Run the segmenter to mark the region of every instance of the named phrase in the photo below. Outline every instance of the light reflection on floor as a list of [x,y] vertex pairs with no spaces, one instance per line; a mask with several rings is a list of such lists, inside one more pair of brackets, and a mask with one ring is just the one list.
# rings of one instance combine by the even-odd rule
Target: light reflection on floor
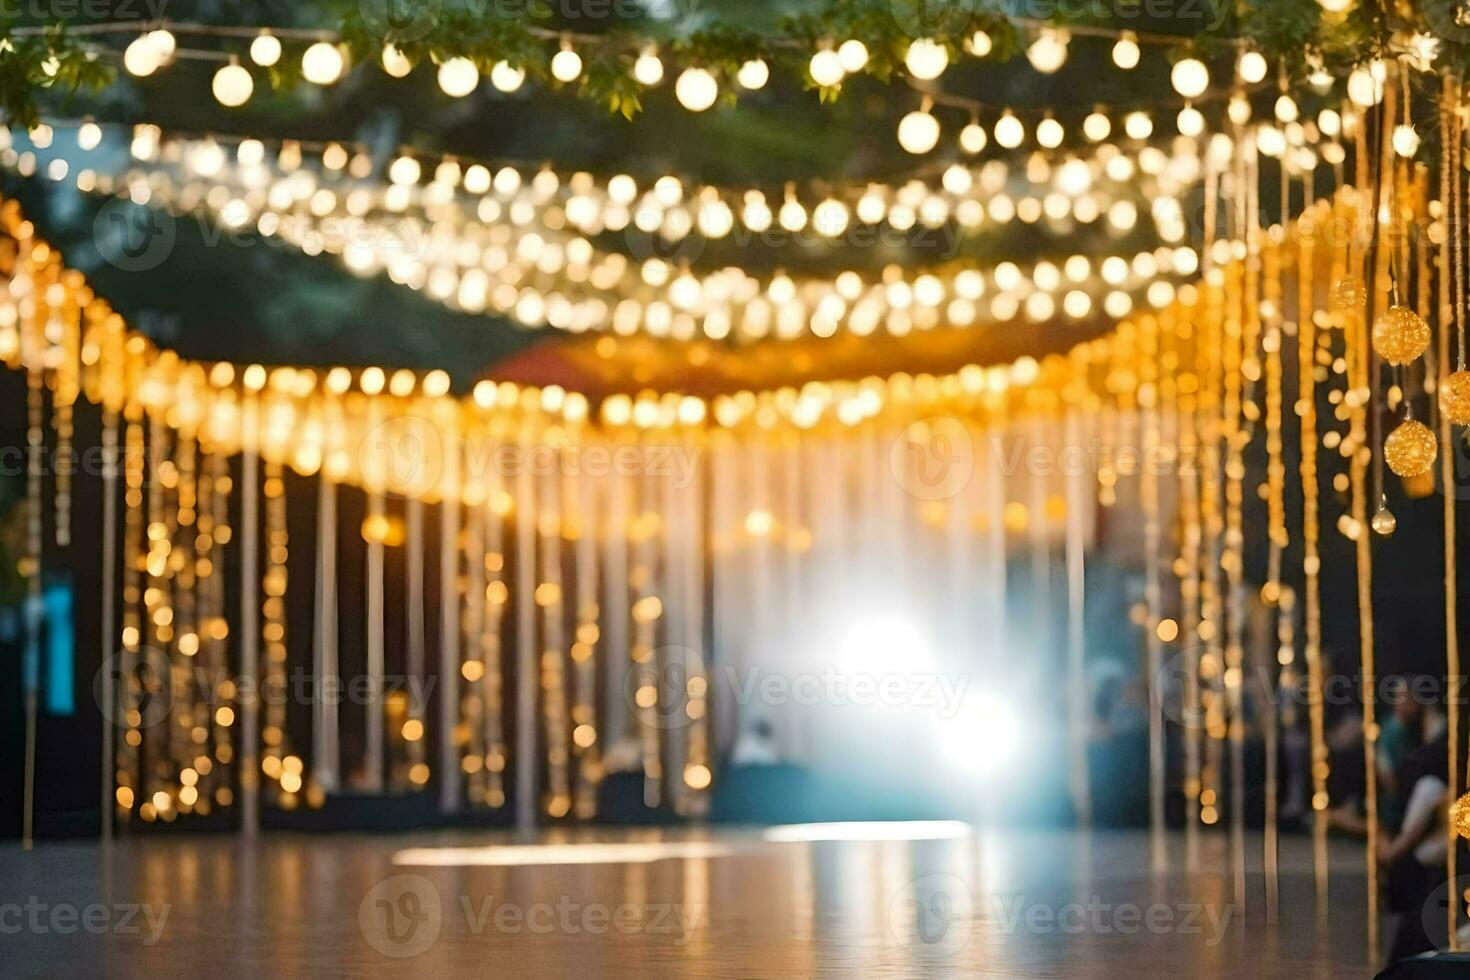
[[[828,825],[708,832],[696,830],[560,831],[535,847],[493,834],[441,833],[388,836],[269,836],[253,846],[222,836],[121,840],[104,861],[94,844],[45,845],[31,854],[0,846],[0,976],[281,977],[469,976],[716,977],[899,976],[1303,978],[1372,976],[1366,961],[1361,851],[1349,842],[1334,845],[1330,899],[1314,900],[1308,841],[1284,840],[1281,923],[1265,924],[1256,845],[1246,909],[1233,908],[1223,836],[1203,839],[1198,873],[1183,872],[1183,841],[1171,839],[1172,872],[1151,874],[1142,834],[1002,833],[942,822],[926,824]],[[144,903],[152,916],[127,912],[130,903]]]

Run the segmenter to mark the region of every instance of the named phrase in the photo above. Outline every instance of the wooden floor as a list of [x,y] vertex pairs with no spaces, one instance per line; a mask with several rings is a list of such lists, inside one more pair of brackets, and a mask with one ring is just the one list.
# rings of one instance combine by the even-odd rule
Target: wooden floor
[[[1334,844],[1329,899],[1315,900],[1307,840],[1284,840],[1280,922],[1267,925],[1255,839],[1245,909],[1234,908],[1223,835],[1200,842],[1200,871],[1186,873],[1184,840],[1168,840],[1170,871],[1152,874],[1145,835],[976,832],[963,825],[899,825],[874,829],[588,833],[546,838],[533,850],[487,834],[420,834],[390,837],[269,836],[252,846],[224,836],[118,841],[106,856],[96,844],[44,844],[31,853],[0,844],[0,976],[184,978],[479,977],[822,977],[1315,978],[1369,977],[1361,850],[1347,842]],[[901,839],[802,840],[823,835]]]

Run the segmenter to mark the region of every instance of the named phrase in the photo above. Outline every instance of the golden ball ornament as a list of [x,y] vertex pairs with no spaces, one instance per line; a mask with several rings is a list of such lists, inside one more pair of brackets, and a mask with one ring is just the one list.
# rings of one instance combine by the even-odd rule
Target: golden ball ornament
[[1371,519],[1370,524],[1374,532],[1381,536],[1387,537],[1392,535],[1396,529],[1397,525],[1396,517],[1388,509],[1384,508],[1377,511]]
[[1397,475],[1405,478],[1422,476],[1430,470],[1437,456],[1438,447],[1435,435],[1425,424],[1413,419],[1406,419],[1384,441],[1383,449],[1384,459],[1391,471]]
[[1454,829],[1459,836],[1470,839],[1470,792],[1459,798],[1451,807],[1451,819]]
[[1425,320],[1407,306],[1395,305],[1388,308],[1373,324],[1371,339],[1373,349],[1388,363],[1398,365],[1410,363],[1421,355],[1427,348],[1431,339],[1430,329]]
[[1470,424],[1470,370],[1459,370],[1452,373],[1443,381],[1439,394],[1439,404],[1442,412],[1453,424],[1464,425]]
[[1367,299],[1367,285],[1361,277],[1354,275],[1347,275],[1338,279],[1331,287],[1329,299],[1331,309],[1339,314],[1360,313],[1366,309]]

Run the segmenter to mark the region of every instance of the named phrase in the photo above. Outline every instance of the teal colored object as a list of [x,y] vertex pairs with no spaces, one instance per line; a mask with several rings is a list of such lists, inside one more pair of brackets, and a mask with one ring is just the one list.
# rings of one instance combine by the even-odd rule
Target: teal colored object
[[69,716],[75,714],[75,668],[76,646],[73,619],[74,591],[70,583],[54,583],[44,589],[42,602],[46,627],[44,636],[46,661],[45,705],[48,713],[57,716]]

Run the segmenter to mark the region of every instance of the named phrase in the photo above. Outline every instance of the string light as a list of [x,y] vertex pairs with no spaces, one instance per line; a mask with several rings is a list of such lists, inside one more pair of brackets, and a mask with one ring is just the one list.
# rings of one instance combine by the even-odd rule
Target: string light
[[249,53],[252,61],[260,67],[271,67],[277,64],[282,56],[283,50],[279,38],[267,31],[263,31],[252,40]]
[[479,72],[474,63],[467,58],[452,58],[445,61],[439,68],[437,78],[438,84],[444,93],[455,98],[467,96],[478,87],[480,80]]
[[1052,28],[1043,28],[1027,49],[1027,57],[1032,66],[1038,71],[1044,74],[1053,74],[1061,68],[1067,59],[1069,35],[1066,31]]
[[1194,58],[1186,58],[1176,62],[1171,71],[1171,83],[1177,93],[1186,98],[1196,98],[1204,93],[1209,84],[1209,72],[1203,62]]
[[249,71],[239,64],[231,63],[219,69],[214,75],[211,86],[213,95],[220,104],[226,107],[238,107],[246,103],[253,92],[254,83]]
[[1131,70],[1139,64],[1141,52],[1134,33],[1126,30],[1114,44],[1111,52],[1112,60],[1117,67],[1124,70]]
[[582,71],[582,60],[579,54],[568,45],[560,49],[553,57],[550,63],[550,70],[553,78],[562,83],[568,83],[577,79]]
[[687,110],[701,112],[710,108],[718,98],[718,85],[713,75],[703,68],[693,67],[683,71],[675,82],[675,93],[678,100]]
[[940,126],[938,120],[931,114],[928,104],[905,115],[900,122],[898,129],[898,140],[902,148],[911,154],[918,155],[926,154],[934,149],[938,142],[940,134]]
[[664,66],[655,49],[649,49],[642,52],[634,63],[632,73],[634,78],[641,84],[647,86],[657,86],[664,78]]
[[[911,43],[905,55],[905,66],[912,77],[922,80],[933,80],[943,74],[949,63],[948,49],[942,44],[930,39],[918,39]],[[867,62],[865,52],[863,62]]]
[[413,64],[410,60],[399,48],[392,44],[386,44],[381,52],[380,61],[385,73],[395,78],[405,78],[412,72]]
[[309,82],[323,86],[331,85],[338,81],[344,72],[345,64],[341,51],[334,45],[324,41],[315,43],[308,47],[303,55],[301,64],[303,76]]
[[737,72],[736,79],[739,86],[749,91],[756,91],[764,88],[769,79],[769,66],[762,59],[751,59],[742,63]]
[[846,73],[840,57],[837,52],[829,48],[825,48],[813,53],[809,63],[809,72],[813,81],[824,87],[834,87],[840,84]]

